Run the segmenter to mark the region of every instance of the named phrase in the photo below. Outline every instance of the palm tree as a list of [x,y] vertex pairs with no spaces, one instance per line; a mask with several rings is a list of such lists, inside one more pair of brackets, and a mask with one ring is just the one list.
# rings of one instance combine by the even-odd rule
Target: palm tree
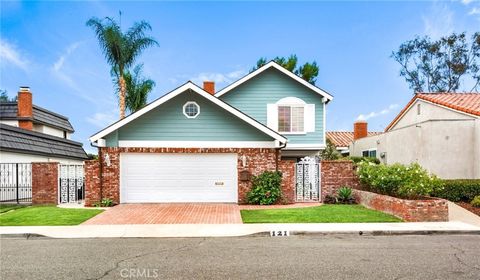
[[156,83],[153,80],[144,78],[142,76],[142,71],[143,63],[135,67],[132,72],[125,72],[124,77],[126,85],[126,108],[132,113],[136,112],[145,106],[147,102],[148,95],[152,90]]
[[151,30],[151,26],[145,21],[136,22],[128,29],[126,33],[123,33],[119,25],[114,19],[108,17],[103,20],[93,17],[85,23],[94,29],[98,41],[107,61],[112,67],[112,71],[119,89],[118,94],[119,98],[120,118],[125,118],[125,111],[126,85],[124,75],[125,71],[129,69],[135,62],[136,58],[140,55],[142,51],[151,46],[158,45],[157,41],[151,37],[148,36],[144,33]]

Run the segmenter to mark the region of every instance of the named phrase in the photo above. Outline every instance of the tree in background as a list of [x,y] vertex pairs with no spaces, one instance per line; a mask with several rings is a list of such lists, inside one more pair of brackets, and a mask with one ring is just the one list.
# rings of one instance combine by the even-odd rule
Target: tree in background
[[327,138],[326,141],[326,148],[322,151],[320,152],[320,156],[321,160],[336,160],[342,157],[340,153],[337,150],[334,144]]
[[126,100],[126,83],[124,75],[135,62],[137,57],[147,48],[158,44],[156,40],[144,33],[151,30],[151,26],[145,21],[136,22],[124,33],[121,29],[120,25],[113,19],[108,17],[103,20],[93,17],[85,23],[94,30],[104,55],[107,61],[111,66],[118,88],[118,92],[120,112],[120,118],[125,118]]
[[[301,77],[305,80],[312,84],[315,84],[317,75],[318,77],[319,70],[318,66],[314,60],[312,63],[307,63],[297,68],[298,59],[296,55],[292,53],[288,58],[284,57],[276,57],[272,60],[274,61],[283,67]],[[254,71],[268,63],[267,58],[262,57],[257,61],[256,65],[252,68],[250,72]]]
[[[478,91],[480,84],[480,32],[476,32],[469,41],[465,33],[453,34],[443,37],[436,41],[432,40],[428,37],[417,37],[400,45],[398,51],[392,53],[391,57],[401,65],[400,76],[404,77],[411,89],[415,92],[457,92],[462,85],[465,91]],[[473,86],[466,88],[465,81],[473,82]]]
[[143,63],[135,67],[132,72],[128,71],[124,73],[124,76],[126,84],[126,108],[132,113],[137,111],[144,107],[147,103],[147,98],[149,93],[154,89],[155,83],[153,80],[142,77],[142,73]]
[[17,101],[17,97],[16,96],[12,98],[9,98],[7,90],[1,89],[0,90],[0,102],[15,102]]

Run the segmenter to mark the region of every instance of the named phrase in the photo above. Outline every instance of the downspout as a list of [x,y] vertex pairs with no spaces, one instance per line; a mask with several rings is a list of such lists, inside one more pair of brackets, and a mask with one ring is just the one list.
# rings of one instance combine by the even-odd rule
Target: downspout
[[275,155],[276,159],[276,171],[278,171],[279,163],[279,154],[280,150],[281,150],[286,147],[287,143],[286,141],[283,145],[277,148],[276,149]]
[[101,147],[96,146],[92,143],[89,144],[93,147],[96,147],[98,150],[99,169],[99,177],[100,183],[99,181],[100,193],[100,198],[99,202],[100,204],[103,199],[103,158],[102,151]]

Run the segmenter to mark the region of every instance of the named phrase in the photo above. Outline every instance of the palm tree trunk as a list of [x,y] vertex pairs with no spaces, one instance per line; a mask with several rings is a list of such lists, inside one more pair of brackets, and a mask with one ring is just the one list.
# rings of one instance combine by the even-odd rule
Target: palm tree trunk
[[120,90],[119,95],[119,99],[120,115],[120,119],[123,119],[125,116],[125,108],[126,88],[126,84],[123,76],[122,74],[119,78],[119,86]]

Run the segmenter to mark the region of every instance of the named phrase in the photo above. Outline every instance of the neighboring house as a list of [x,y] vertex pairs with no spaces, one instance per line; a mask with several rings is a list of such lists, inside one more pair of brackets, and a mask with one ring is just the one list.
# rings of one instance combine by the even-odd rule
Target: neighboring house
[[[154,202],[243,202],[250,187],[249,181],[252,176],[268,170],[286,170],[284,178],[290,182],[282,188],[288,189],[287,199],[293,200],[295,163],[303,157],[316,154],[325,147],[325,105],[332,100],[332,96],[275,63],[271,62],[216,93],[213,82],[205,82],[203,89],[189,82],[154,101],[138,111],[93,135],[89,140],[99,147],[100,169],[105,171],[99,188],[91,191],[92,195],[99,193],[120,203]],[[318,200],[318,173],[316,173],[317,183],[313,199]],[[93,201],[99,197],[86,198]]]
[[7,163],[51,162],[53,161],[62,163],[81,164],[87,157],[81,143],[69,140],[74,130],[68,119],[64,116],[54,113],[43,108],[32,104],[32,94],[28,87],[21,87],[18,95],[17,102],[0,102],[0,163]]
[[[368,136],[372,136],[380,134],[382,132],[367,132],[367,135],[356,134],[352,131],[330,131],[325,133],[328,140],[330,140],[337,150],[339,152],[344,156],[349,156],[350,152],[349,147],[352,142],[356,139]],[[354,131],[356,127],[357,126],[354,126]],[[363,131],[366,131],[366,127],[365,130]]]
[[480,178],[480,93],[421,93],[415,95],[407,105],[387,127],[384,133],[355,140],[350,147],[351,154],[357,156],[368,153],[374,152],[379,159],[385,164],[400,163],[406,164],[416,162],[431,172],[442,178],[451,179],[463,179]]

